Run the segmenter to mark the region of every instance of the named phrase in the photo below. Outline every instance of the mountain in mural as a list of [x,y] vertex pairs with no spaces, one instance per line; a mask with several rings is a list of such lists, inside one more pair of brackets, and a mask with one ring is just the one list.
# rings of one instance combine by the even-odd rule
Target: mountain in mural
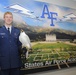
[[[56,29],[52,28],[44,28],[39,26],[33,27],[34,26],[30,27],[29,26],[29,30],[30,30],[33,31],[29,33],[31,34],[26,33],[30,36],[30,38],[34,40],[34,39],[38,40],[37,39],[45,40],[45,35],[48,34],[55,34],[57,39],[69,39],[74,40],[76,37],[76,32],[68,30],[60,29],[54,28]],[[33,29],[34,30],[32,30],[32,29]],[[33,33],[32,34],[32,32],[33,32]]]

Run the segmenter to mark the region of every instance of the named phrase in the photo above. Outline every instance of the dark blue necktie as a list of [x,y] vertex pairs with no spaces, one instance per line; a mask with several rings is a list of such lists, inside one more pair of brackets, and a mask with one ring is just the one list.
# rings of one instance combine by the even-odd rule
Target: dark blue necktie
[[8,32],[10,35],[10,28],[8,28]]

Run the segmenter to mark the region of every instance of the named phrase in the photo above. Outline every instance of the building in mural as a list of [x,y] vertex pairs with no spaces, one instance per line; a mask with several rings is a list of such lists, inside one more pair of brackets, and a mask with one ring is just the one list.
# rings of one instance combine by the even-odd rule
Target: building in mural
[[50,41],[56,41],[56,35],[54,34],[46,34],[46,41],[52,42]]

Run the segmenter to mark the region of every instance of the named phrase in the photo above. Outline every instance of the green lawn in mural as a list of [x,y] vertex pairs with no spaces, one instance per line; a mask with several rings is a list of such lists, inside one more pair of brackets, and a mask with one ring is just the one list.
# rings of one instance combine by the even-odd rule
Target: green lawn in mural
[[44,62],[48,60],[49,61],[56,59],[55,60],[67,59],[72,57],[76,57],[76,46],[71,45],[63,43],[36,43],[33,47],[32,45],[33,50],[32,51],[29,55],[28,62],[39,62],[43,61]]
[[60,43],[59,42],[57,43],[38,43],[32,47],[34,49],[32,50],[44,49],[50,49],[61,48],[65,48],[74,47],[76,47],[68,44],[62,43],[64,42]]
[[60,70],[60,64],[64,64],[68,67],[69,67],[68,63],[70,62],[68,61],[72,62],[76,62],[76,44],[67,43],[63,42],[36,42],[32,43],[32,50],[33,51],[29,52],[29,56],[26,61],[25,58],[23,63],[25,64],[25,68],[28,68],[26,69],[31,68],[38,68],[38,66],[41,67],[47,66],[46,64],[47,64],[47,61],[49,65],[48,66],[54,66],[57,65]]

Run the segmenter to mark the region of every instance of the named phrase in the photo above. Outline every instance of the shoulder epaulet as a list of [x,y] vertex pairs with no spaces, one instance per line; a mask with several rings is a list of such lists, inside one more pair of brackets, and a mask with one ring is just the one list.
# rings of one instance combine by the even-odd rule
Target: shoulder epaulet
[[17,27],[14,27],[15,29],[20,31],[21,30]]

